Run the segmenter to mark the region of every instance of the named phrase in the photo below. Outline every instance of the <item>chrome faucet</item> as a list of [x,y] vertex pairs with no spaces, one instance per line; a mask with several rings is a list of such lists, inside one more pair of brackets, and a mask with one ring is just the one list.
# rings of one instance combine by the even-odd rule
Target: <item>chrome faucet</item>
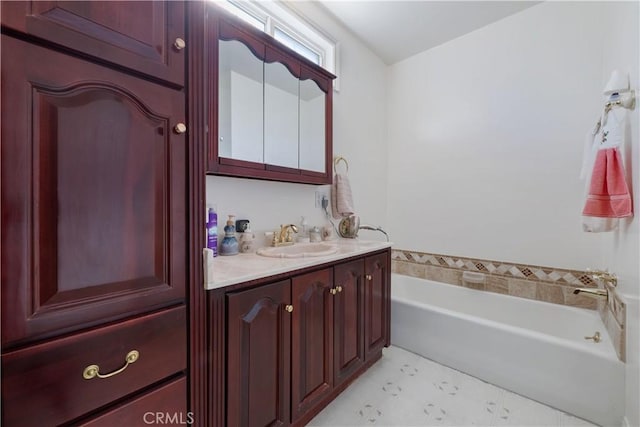
[[575,295],[580,294],[585,294],[585,296],[588,296],[594,298],[603,298],[608,299],[608,291],[605,289],[600,289],[582,288],[578,288],[573,291],[574,296]]
[[374,231],[378,231],[384,234],[386,238],[386,241],[389,242],[389,237],[387,233],[379,226],[377,227],[369,225],[362,225],[358,227],[360,228],[359,229],[369,230]]
[[274,233],[272,244],[274,246],[280,246],[291,245],[295,242],[293,242],[292,231],[297,234],[298,230],[297,225],[291,224],[286,225],[281,225],[280,231],[278,233]]

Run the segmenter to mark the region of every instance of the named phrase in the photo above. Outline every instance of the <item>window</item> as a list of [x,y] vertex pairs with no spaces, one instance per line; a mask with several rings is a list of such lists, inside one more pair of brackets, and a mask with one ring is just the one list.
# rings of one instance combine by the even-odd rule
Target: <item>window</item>
[[[319,65],[337,76],[337,43],[321,32],[309,23],[282,4],[276,1],[268,0],[253,1],[249,0],[225,0],[216,2],[218,5],[252,25],[270,35],[283,44],[309,60]],[[334,79],[334,89],[337,89],[337,79]]]

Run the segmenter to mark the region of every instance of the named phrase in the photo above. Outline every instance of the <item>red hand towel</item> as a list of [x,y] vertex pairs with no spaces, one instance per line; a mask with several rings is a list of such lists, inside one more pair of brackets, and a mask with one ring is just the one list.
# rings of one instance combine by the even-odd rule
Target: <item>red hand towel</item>
[[627,183],[625,177],[624,168],[620,154],[617,148],[610,148],[597,151],[596,158],[592,174],[589,191],[583,212],[583,215],[587,216],[609,218],[619,218],[632,216],[632,203]]

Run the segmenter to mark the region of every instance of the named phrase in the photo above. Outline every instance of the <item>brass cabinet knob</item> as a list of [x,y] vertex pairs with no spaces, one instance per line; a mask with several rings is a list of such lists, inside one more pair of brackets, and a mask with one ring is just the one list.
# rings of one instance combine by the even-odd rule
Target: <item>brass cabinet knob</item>
[[286,305],[285,308],[286,311],[290,313],[293,312],[293,305]]
[[336,288],[332,288],[328,291],[333,295],[335,295],[337,292]]
[[368,274],[365,276],[367,278],[365,279],[371,281],[372,279],[372,275]]
[[185,48],[186,46],[186,45],[185,41],[181,38],[179,38],[179,37],[175,39],[174,46],[177,50],[181,50]]
[[182,134],[186,132],[187,128],[185,124],[181,122],[174,126],[174,129],[175,133],[180,134]]
[[134,363],[138,360],[139,356],[139,352],[136,350],[132,350],[126,355],[125,360],[125,364],[119,369],[110,373],[106,374],[100,374],[98,365],[90,365],[85,368],[83,372],[83,378],[88,380],[92,379],[96,377],[102,379],[111,377],[116,375],[124,371],[130,364]]
[[339,291],[339,293],[343,291],[343,287],[341,286],[337,286],[336,289],[338,293]]

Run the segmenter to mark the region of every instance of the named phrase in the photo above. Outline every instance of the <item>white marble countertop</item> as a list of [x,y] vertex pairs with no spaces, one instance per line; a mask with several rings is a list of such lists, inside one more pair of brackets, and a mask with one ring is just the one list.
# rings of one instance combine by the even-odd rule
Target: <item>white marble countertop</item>
[[336,253],[324,256],[299,258],[280,258],[260,256],[255,253],[248,253],[231,256],[219,256],[210,261],[205,271],[205,290],[210,290],[254,280],[343,259],[376,251],[391,247],[392,243],[388,242],[353,239],[339,239],[323,243],[334,244],[339,248]]

